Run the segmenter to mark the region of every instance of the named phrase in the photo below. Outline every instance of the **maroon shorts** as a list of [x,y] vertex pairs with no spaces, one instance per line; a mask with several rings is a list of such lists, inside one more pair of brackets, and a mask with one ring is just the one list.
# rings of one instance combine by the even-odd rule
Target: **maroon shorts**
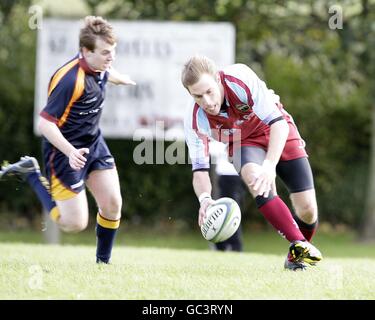
[[[305,147],[305,142],[301,137],[294,123],[288,120],[289,128],[289,134],[284,148],[280,158],[281,161],[286,161],[300,158],[308,156]],[[259,147],[267,151],[269,143],[269,130],[262,135],[254,137],[247,137],[241,141],[241,147],[248,146],[252,146]]]

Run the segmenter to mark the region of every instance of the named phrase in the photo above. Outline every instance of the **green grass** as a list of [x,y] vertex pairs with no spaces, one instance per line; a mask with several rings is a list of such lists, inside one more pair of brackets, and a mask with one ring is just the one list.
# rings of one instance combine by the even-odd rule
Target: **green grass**
[[[47,245],[34,243],[43,239],[39,233],[0,233],[0,299],[190,299],[194,300],[210,299],[375,299],[375,245],[362,245],[353,241],[353,236],[349,234],[329,235],[319,235],[314,243],[318,245],[326,258],[316,267],[310,268],[307,272],[290,272],[282,270],[287,244],[274,233],[252,233],[245,236],[246,253],[219,252],[209,251],[207,243],[196,233],[179,235],[175,233],[131,232],[120,233],[113,254],[112,265],[96,265],[94,261],[95,249],[93,231],[77,235],[63,236],[63,245]],[[75,244],[78,240],[85,245]]]
[[[149,247],[183,249],[207,250],[208,246],[208,242],[203,239],[198,229],[191,232],[178,232],[175,230],[161,230],[157,229],[129,227],[125,225],[121,227],[116,239],[116,245],[122,246],[141,247]],[[324,256],[337,257],[344,257],[375,258],[375,243],[361,243],[357,241],[355,234],[351,232],[329,233],[319,231],[315,237],[313,242],[322,252]],[[244,252],[252,253],[286,254],[288,243],[272,230],[265,232],[256,231],[245,229],[243,233]],[[8,231],[0,230],[0,243],[8,242],[15,243],[31,243],[40,244],[45,242],[43,231],[30,231],[30,229],[22,231]],[[94,245],[95,241],[95,237],[94,226],[85,231],[78,234],[71,234],[61,233],[61,244],[68,245],[84,244],[85,245]]]
[[93,262],[94,246],[71,246],[8,244],[1,244],[0,249],[2,253],[0,281],[0,299],[194,299],[375,299],[375,261],[370,259],[327,258],[319,267],[312,268],[307,272],[290,272],[282,270],[283,255],[276,255],[249,253],[223,253],[193,250],[122,247],[117,246],[114,251],[113,265],[97,265]]

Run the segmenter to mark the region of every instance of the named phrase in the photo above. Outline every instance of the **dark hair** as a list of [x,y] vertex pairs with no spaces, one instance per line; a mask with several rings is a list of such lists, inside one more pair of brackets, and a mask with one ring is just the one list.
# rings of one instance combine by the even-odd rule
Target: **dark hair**
[[87,16],[84,20],[84,26],[81,28],[79,36],[79,44],[80,48],[84,47],[94,52],[95,48],[96,39],[99,37],[106,42],[112,45],[115,44],[116,40],[114,33],[113,28],[106,20],[101,17],[91,16]]

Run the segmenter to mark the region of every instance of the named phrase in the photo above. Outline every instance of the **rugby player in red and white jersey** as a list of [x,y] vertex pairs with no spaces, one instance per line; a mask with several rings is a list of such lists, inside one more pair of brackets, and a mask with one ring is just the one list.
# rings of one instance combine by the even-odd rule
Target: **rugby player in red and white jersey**
[[[208,142],[212,139],[228,143],[233,163],[255,199],[258,208],[275,229],[290,242],[289,252],[284,264],[284,268],[294,270],[305,269],[307,265],[314,265],[322,259],[321,253],[310,242],[316,230],[318,218],[318,213],[312,172],[305,149],[305,143],[302,139],[292,118],[284,109],[277,95],[245,64],[234,64],[219,70],[212,60],[204,56],[195,55],[184,64],[181,77],[182,83],[194,100],[185,118],[185,134],[193,171],[193,187],[200,203],[198,223],[202,223],[207,207],[214,202],[211,197],[211,183],[208,172],[210,168]],[[275,181],[276,173],[288,188],[295,213],[293,214],[276,192]]]

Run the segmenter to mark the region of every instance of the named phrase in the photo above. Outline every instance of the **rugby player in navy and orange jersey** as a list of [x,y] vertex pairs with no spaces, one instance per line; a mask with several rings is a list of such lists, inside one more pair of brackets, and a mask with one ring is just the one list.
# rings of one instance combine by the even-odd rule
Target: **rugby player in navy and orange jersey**
[[40,114],[39,130],[43,136],[43,145],[44,161],[48,182],[41,176],[37,159],[23,156],[19,162],[3,167],[0,176],[17,175],[26,179],[35,191],[46,210],[64,232],[78,232],[86,228],[88,221],[88,206],[85,188],[87,186],[96,200],[98,207],[96,231],[97,239],[96,261],[105,263],[109,262],[116,232],[120,223],[122,200],[118,175],[114,160],[104,140],[99,127],[99,122],[102,111],[107,80],[115,84],[136,85],[128,76],[116,72],[111,66],[115,56],[116,40],[112,26],[101,17],[88,16],[84,20],[84,25],[80,31],[79,40],[80,51],[78,55],[57,70],[51,78],[48,89],[48,102]]
[[[277,95],[267,88],[266,84],[246,65],[238,64],[231,65],[219,71],[213,61],[204,56],[194,56],[185,63],[182,72],[182,83],[194,100],[185,120],[185,133],[193,170],[193,187],[200,203],[198,224],[202,224],[207,207],[214,202],[211,197],[211,183],[208,172],[210,166],[208,149],[210,138],[229,144],[233,158],[233,163],[255,199],[258,208],[269,222],[290,242],[289,252],[284,264],[284,268],[294,270],[305,269],[308,264],[313,265],[322,259],[321,253],[310,242],[317,226],[318,212],[312,173],[303,141],[292,118],[282,106]],[[289,190],[295,212],[294,216],[276,192],[275,179],[277,173]]]

